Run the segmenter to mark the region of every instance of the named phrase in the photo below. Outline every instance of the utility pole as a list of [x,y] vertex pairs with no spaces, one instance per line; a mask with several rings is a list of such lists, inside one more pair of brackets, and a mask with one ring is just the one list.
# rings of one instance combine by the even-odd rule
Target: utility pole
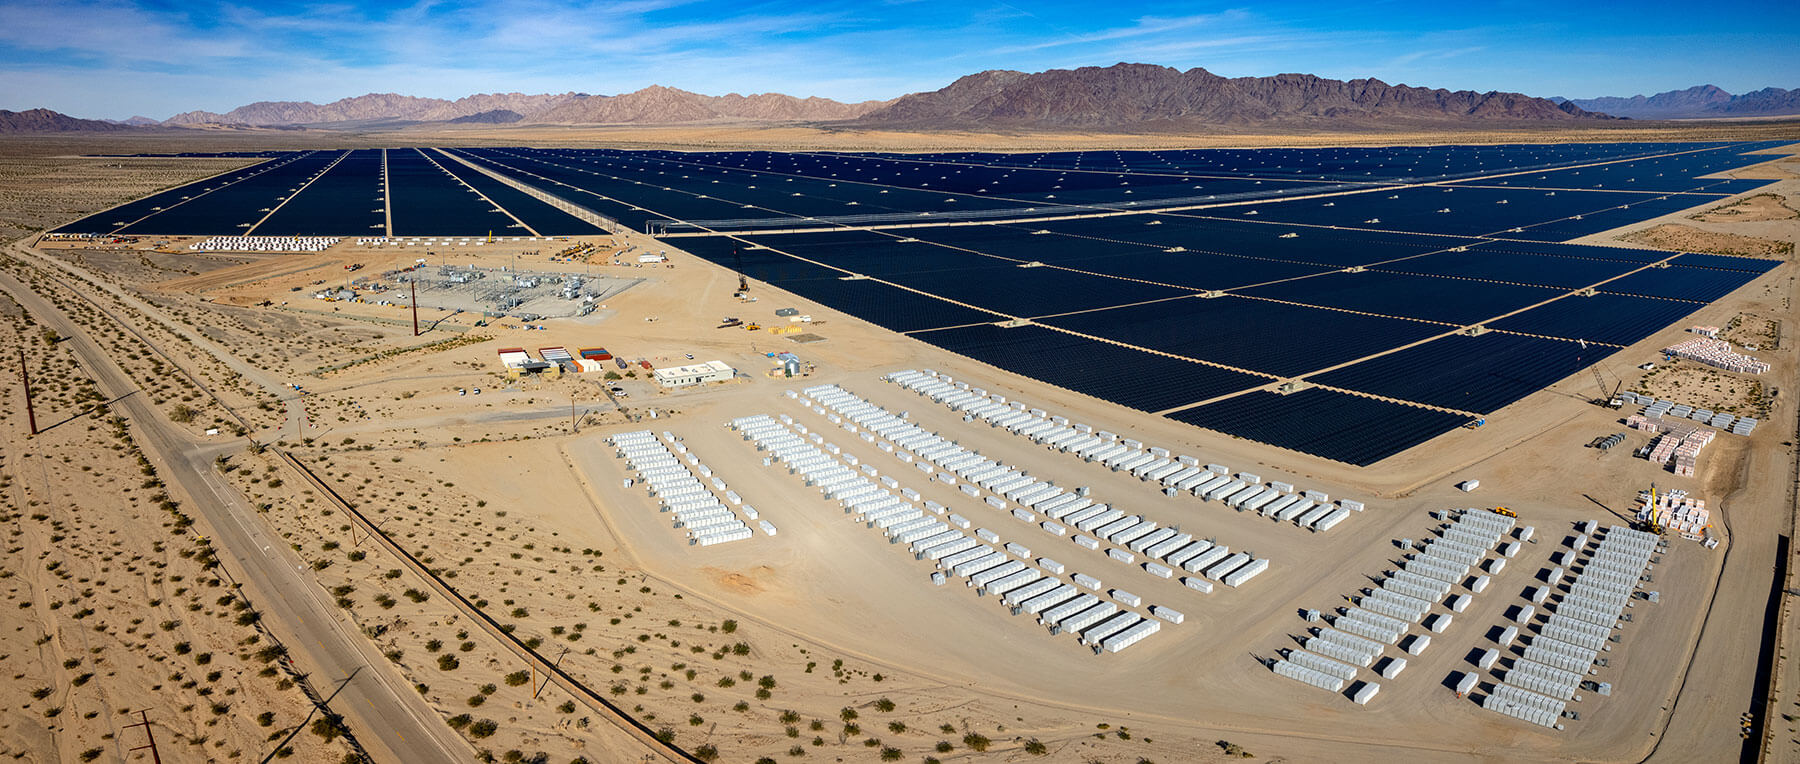
[[125,725],[127,729],[134,727],[143,727],[148,741],[146,745],[136,747],[128,750],[135,751],[148,748],[153,756],[153,764],[160,764],[160,757],[151,727],[147,717],[147,710],[140,710],[142,721],[135,724]]
[[27,358],[24,350],[21,346],[20,353],[21,371],[27,416],[31,435],[35,436],[39,432],[36,424],[27,365]]
[[419,336],[417,294],[417,279],[416,276],[408,280],[411,287],[411,306],[413,330],[413,336]]

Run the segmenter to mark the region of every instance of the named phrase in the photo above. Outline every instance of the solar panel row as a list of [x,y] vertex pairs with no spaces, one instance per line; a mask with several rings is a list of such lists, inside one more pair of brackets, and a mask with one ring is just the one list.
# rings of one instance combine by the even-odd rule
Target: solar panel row
[[1312,388],[1286,395],[1261,390],[1171,414],[1171,418],[1211,430],[1359,466],[1372,464],[1466,423],[1466,416],[1318,388]]

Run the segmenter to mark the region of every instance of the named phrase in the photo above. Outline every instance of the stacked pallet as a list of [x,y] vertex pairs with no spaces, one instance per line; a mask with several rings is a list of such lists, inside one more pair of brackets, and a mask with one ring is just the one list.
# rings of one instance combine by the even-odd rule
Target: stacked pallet
[[1759,374],[1766,372],[1770,369],[1770,364],[1732,351],[1730,342],[1704,337],[1697,337],[1665,348],[1663,352],[1668,355],[1691,360],[1708,365],[1740,373]]

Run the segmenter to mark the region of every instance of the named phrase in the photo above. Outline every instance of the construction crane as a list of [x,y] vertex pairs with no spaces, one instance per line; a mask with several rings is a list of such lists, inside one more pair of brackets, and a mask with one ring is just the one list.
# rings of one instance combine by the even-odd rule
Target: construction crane
[[[1618,379],[1615,373],[1616,382],[1610,392],[1606,385],[1598,362],[1588,368],[1595,379],[1599,396],[1594,403],[1601,406],[1610,406],[1611,402],[1616,399],[1619,391],[1622,387],[1622,379]],[[1589,349],[1587,341],[1583,339],[1578,341],[1584,353]]]

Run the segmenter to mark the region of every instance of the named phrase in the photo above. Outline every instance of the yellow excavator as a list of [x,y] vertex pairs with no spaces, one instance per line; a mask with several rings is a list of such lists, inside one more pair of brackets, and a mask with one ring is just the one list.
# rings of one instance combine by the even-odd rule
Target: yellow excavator
[[1489,510],[1496,514],[1513,518],[1518,518],[1517,512],[1505,507],[1494,507]]

